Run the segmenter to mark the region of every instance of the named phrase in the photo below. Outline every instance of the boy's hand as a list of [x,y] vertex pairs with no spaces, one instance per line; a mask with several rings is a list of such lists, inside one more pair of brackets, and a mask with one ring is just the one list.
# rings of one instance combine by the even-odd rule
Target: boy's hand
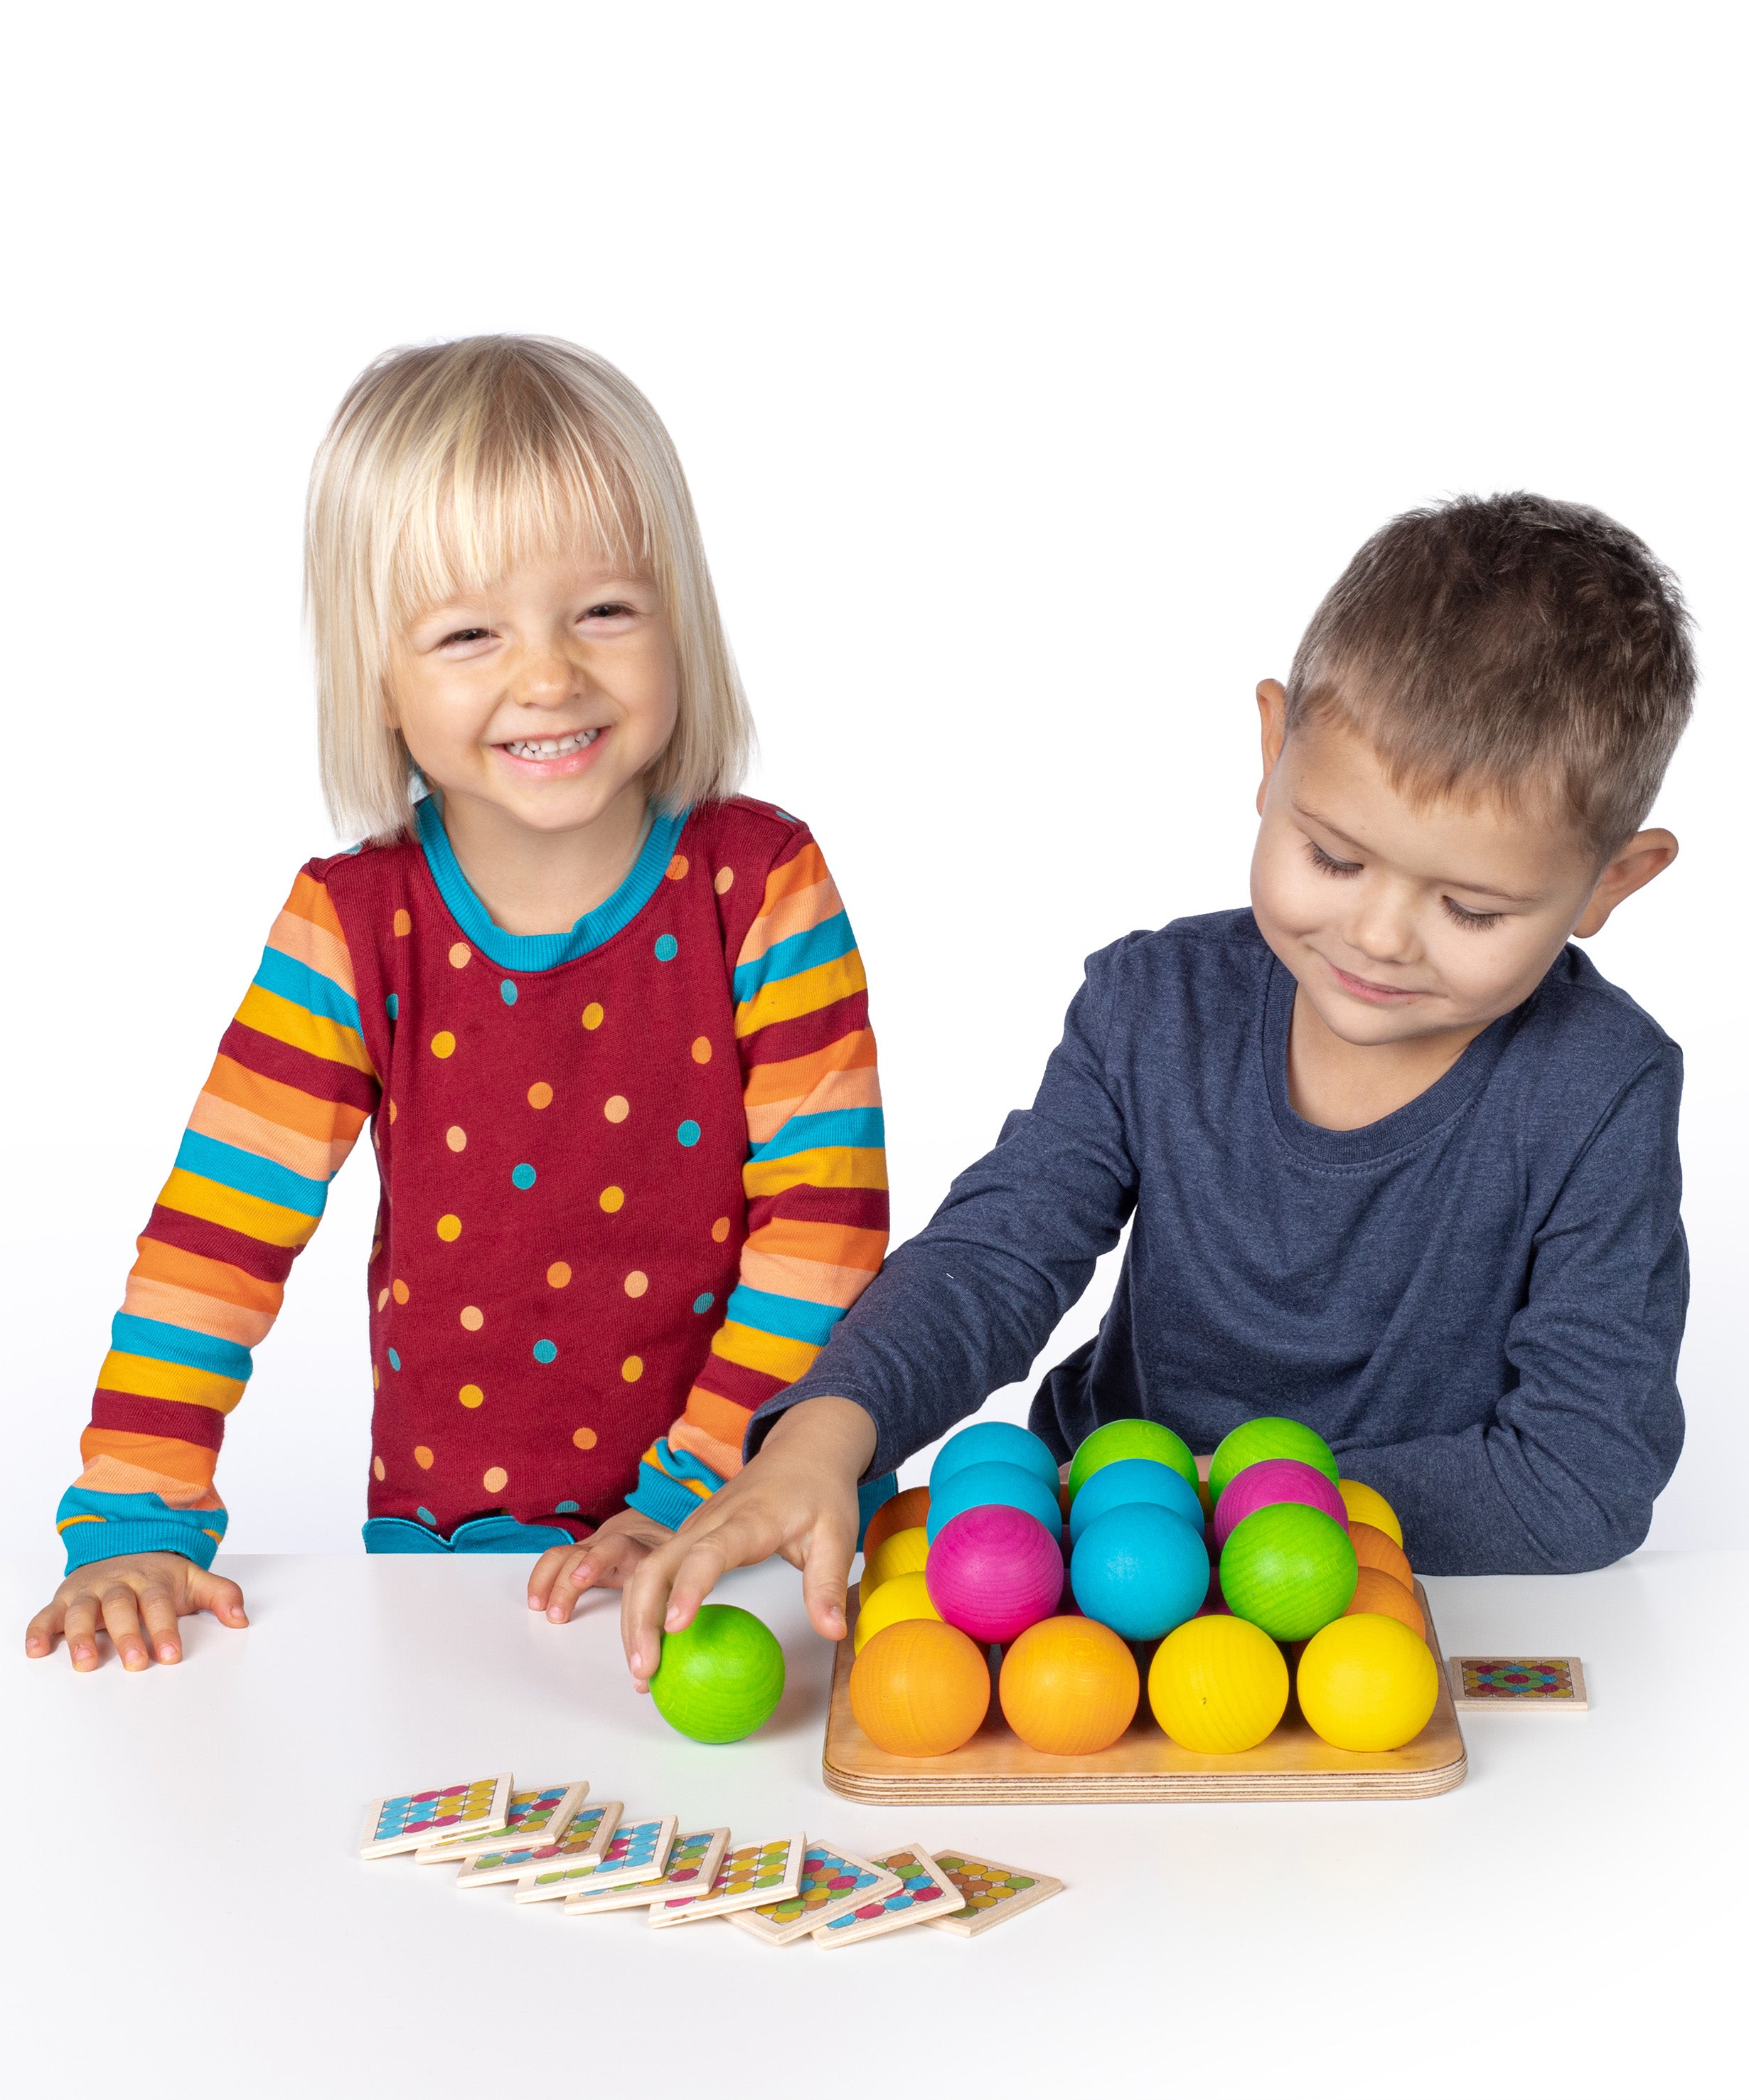
[[529,1580],[527,1602],[531,1611],[544,1611],[553,1623],[568,1622],[583,1592],[592,1587],[623,1588],[651,1551],[672,1540],[672,1530],[637,1511],[627,1509],[608,1519],[584,1542],[546,1551],[537,1561]]
[[179,1617],[208,1610],[225,1626],[241,1629],[248,1625],[242,1590],[233,1581],[214,1574],[178,1552],[152,1551],[134,1555],[119,1555],[88,1564],[65,1577],[49,1605],[33,1618],[26,1630],[27,1657],[49,1655],[57,1638],[64,1633],[70,1661],[77,1671],[99,1667],[99,1630],[107,1630],[126,1670],[145,1670],[154,1658],[167,1665],[180,1661],[183,1652],[178,1624]]
[[802,1570],[804,1601],[813,1625],[825,1638],[840,1640],[847,1630],[844,1600],[859,1529],[857,1483],[874,1454],[877,1431],[866,1411],[848,1399],[822,1396],[799,1403],[778,1418],[757,1457],[690,1515],[666,1542],[642,1556],[623,1588],[621,1634],[637,1688],[644,1692],[659,1661],[663,1632],[677,1632],[689,1624],[716,1580],[730,1568],[759,1563],[777,1552]]

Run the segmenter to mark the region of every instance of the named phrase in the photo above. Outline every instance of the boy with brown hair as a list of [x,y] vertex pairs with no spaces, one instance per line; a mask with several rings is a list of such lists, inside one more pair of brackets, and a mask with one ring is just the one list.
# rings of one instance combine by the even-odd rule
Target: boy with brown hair
[[1024,1371],[1127,1223],[1133,1228],[1116,1295],[1095,1339],[1049,1373],[1034,1399],[1031,1425],[1064,1457],[1099,1423],[1129,1415],[1164,1420],[1203,1451],[1249,1415],[1280,1412],[1307,1422],[1401,1513],[1411,1560],[1425,1573],[1571,1572],[1608,1564],[1641,1543],[1683,1440],[1675,1370],[1688,1290],[1676,1142],[1681,1053],[1654,1022],[1572,946],[1675,858],[1676,840],[1642,824],[1690,711],[1695,668],[1677,585],[1636,537],[1593,510],[1518,494],[1460,500],[1395,518],[1361,549],[1314,615],[1285,685],[1259,686],[1263,769],[1250,907],[1133,934],[1092,958],[1032,1110],[1018,1114],[840,1324],[813,1369],[753,1418],[744,1472],[632,1574],[624,1607],[627,1652],[641,1681],[723,1568],[782,1551],[802,1566],[813,1623],[836,1638],[856,1533],[857,1480],[896,1465]]

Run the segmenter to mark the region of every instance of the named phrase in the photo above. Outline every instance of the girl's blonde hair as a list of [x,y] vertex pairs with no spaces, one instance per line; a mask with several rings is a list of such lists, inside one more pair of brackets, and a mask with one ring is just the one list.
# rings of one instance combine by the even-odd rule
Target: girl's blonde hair
[[385,683],[392,641],[426,607],[495,581],[525,562],[584,544],[633,561],[659,588],[678,659],[679,711],[675,732],[647,778],[652,798],[671,810],[737,792],[751,748],[752,722],[725,636],[685,476],[669,435],[646,399],[608,361],[565,341],[540,337],[491,336],[389,351],[370,364],[350,388],[315,459],[306,512],[305,595],[318,676],[320,771],[329,813],[341,835],[387,843],[407,832],[417,768],[389,717]]

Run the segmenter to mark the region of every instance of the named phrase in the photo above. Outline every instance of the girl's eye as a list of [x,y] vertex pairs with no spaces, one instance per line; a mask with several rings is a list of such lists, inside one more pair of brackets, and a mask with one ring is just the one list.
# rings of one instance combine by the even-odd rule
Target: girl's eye
[[487,638],[491,631],[476,627],[456,631],[444,637],[439,646],[447,647],[453,644],[470,642]]
[[1329,854],[1314,840],[1308,838],[1306,842],[1310,857],[1315,867],[1324,872],[1342,877],[1352,876],[1361,872],[1361,863],[1341,860]]
[[1499,911],[1480,913],[1469,911],[1447,897],[1441,900],[1447,916],[1456,924],[1469,930],[1485,930],[1500,923],[1505,915]]
[[584,620],[624,616],[632,610],[630,607],[622,602],[605,602],[588,607],[582,616]]

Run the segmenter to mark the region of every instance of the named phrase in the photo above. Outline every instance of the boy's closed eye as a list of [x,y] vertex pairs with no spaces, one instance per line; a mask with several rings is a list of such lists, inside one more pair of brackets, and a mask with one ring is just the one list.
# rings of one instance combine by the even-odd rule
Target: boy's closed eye
[[[1500,910],[1479,911],[1465,906],[1449,895],[1441,896],[1441,907],[1453,924],[1467,930],[1482,931],[1499,924],[1507,915]],[[1340,878],[1353,877],[1364,871],[1363,862],[1341,859],[1330,854],[1315,840],[1309,837],[1305,841],[1311,862],[1319,871]]]

